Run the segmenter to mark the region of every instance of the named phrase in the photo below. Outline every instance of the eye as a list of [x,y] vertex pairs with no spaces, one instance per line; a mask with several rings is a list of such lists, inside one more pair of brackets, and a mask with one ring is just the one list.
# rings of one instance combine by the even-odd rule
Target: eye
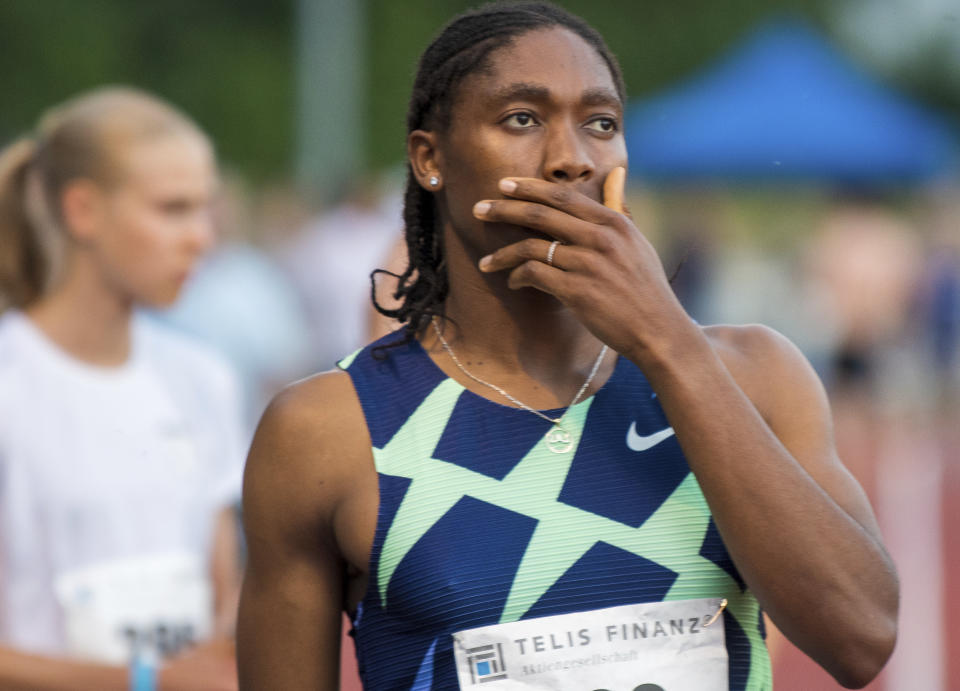
[[599,117],[587,123],[586,127],[595,131],[603,133],[612,133],[618,131],[618,123],[614,118],[606,117]]
[[517,112],[507,116],[502,122],[516,128],[525,129],[535,126],[537,123],[533,115],[527,112]]
[[188,199],[173,198],[163,200],[158,203],[158,208],[164,213],[168,215],[184,215],[192,211],[195,205]]

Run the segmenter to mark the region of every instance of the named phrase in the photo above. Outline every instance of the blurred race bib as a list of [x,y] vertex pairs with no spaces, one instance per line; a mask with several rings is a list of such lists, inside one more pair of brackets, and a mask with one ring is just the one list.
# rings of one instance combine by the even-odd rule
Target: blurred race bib
[[483,688],[487,691],[728,691],[728,655],[726,650],[723,620],[718,616],[726,603],[718,598],[637,604],[533,619],[467,630],[454,634],[454,651],[460,690]]
[[159,659],[174,655],[210,634],[212,605],[210,588],[204,560],[192,555],[176,554],[131,558],[100,563],[61,574],[55,582],[55,590],[63,613],[67,650],[70,655],[78,658],[125,665],[136,655]]

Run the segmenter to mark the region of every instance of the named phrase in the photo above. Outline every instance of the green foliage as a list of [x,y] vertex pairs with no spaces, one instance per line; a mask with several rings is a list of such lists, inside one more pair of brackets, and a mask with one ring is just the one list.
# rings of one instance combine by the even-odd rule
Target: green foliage
[[0,117],[0,142],[32,129],[44,109],[86,89],[108,83],[132,84],[159,94],[190,113],[213,136],[224,162],[258,178],[286,173],[290,166],[293,131],[294,84],[293,1],[227,0],[140,2],[129,0],[5,0],[0,3],[0,93],[4,94]]

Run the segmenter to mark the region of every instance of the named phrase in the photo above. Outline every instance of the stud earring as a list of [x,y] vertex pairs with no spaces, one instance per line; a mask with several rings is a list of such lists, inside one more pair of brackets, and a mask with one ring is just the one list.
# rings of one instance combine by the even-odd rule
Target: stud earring
[[431,175],[428,181],[431,187],[436,187],[439,185],[440,181],[439,177],[435,175]]

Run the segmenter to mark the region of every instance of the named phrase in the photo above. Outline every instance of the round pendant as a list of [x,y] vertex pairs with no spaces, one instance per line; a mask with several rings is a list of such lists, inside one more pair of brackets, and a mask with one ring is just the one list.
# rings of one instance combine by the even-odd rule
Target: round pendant
[[558,425],[554,425],[545,435],[546,444],[548,449],[555,453],[566,453],[572,448],[573,442],[569,433]]

